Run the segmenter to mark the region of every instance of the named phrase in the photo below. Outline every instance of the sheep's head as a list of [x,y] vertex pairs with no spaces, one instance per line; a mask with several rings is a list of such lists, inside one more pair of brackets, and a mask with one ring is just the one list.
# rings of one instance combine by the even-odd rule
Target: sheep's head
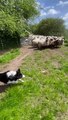
[[58,41],[59,45],[62,45],[64,42],[64,37],[62,36],[58,38],[60,39]]

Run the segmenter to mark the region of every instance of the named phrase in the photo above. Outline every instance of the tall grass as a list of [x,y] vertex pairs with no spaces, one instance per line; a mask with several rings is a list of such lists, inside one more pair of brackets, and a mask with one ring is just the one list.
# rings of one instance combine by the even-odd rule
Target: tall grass
[[13,59],[20,54],[20,52],[18,48],[17,49],[13,49],[6,53],[0,56],[0,64],[4,64],[9,62]]

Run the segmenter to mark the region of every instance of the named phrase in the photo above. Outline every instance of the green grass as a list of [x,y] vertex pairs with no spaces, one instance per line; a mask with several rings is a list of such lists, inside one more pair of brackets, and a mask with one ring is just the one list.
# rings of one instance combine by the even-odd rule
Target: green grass
[[68,48],[66,47],[62,47],[62,48],[54,50],[50,50],[48,49],[40,51],[35,51],[33,55],[32,53],[32,56],[26,58],[24,62],[21,67],[21,71],[27,76],[24,79],[25,82],[20,84],[15,85],[11,85],[6,91],[5,93],[1,93],[0,108],[0,120],[68,120],[68,81],[68,58],[67,54]]
[[65,46],[68,46],[68,37],[66,38],[64,44],[65,42]]
[[11,51],[4,54],[0,56],[0,64],[4,64],[9,62],[20,54],[20,52],[18,48],[16,49],[12,49]]

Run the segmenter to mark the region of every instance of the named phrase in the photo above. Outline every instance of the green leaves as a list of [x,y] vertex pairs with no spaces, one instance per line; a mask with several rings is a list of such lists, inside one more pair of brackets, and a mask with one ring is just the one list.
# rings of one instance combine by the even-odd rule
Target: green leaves
[[7,29],[12,33],[17,30],[16,25],[15,19],[14,16],[11,16],[3,11],[0,11],[0,19],[1,17],[0,22],[0,30],[4,30]]
[[4,1],[0,0],[0,5],[1,3],[0,8],[1,9],[11,15],[18,16],[19,18],[23,18],[24,17],[26,19],[28,19],[32,17],[33,16],[37,15],[38,13],[38,11],[36,7],[37,5],[35,0],[11,0],[13,1],[9,0],[2,0]]
[[[10,45],[11,41],[14,41],[15,41],[15,43],[19,43],[20,45],[20,37],[23,36],[27,36],[29,32],[28,33],[29,29],[28,23],[27,21],[31,18],[38,14],[38,12],[36,8],[37,5],[35,0],[0,0],[0,48],[4,49],[6,45],[5,46],[7,40],[8,45]],[[14,42],[13,43],[12,47],[14,45]]]

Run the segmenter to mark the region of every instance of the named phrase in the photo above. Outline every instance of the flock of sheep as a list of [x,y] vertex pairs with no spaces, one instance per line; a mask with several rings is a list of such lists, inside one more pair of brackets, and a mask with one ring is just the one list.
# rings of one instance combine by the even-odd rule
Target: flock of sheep
[[55,36],[45,36],[37,35],[34,35],[30,36],[31,41],[31,45],[34,47],[38,48],[39,49],[49,47],[58,47],[64,43],[64,37],[63,36],[59,37]]

